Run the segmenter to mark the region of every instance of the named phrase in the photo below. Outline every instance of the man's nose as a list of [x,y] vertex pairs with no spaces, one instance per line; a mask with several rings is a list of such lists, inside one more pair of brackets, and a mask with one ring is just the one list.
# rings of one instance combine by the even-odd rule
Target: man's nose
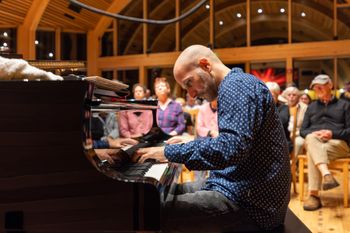
[[198,93],[196,93],[198,92],[192,89],[188,89],[188,94],[191,96],[189,97],[196,98]]

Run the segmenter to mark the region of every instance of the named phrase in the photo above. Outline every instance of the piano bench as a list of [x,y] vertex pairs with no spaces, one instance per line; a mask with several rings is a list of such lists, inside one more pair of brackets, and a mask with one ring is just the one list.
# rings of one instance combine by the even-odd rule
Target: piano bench
[[[249,233],[311,233],[311,232],[297,216],[288,208],[285,219],[284,224],[279,226],[276,228],[272,230],[266,231],[249,231]],[[224,232],[227,233],[234,233],[232,232]],[[234,232],[237,233],[239,232]]]

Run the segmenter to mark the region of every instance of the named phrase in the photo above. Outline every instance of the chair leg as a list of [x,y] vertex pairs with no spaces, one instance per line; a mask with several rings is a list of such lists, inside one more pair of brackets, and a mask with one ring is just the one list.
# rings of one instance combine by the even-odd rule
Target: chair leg
[[343,163],[343,185],[344,201],[344,208],[348,208],[348,195],[349,189],[349,185],[348,181],[349,183],[348,177],[349,179],[349,163]]
[[304,159],[299,159],[299,192],[300,190],[299,197],[300,201],[303,201],[304,197]]
[[294,194],[297,194],[296,181],[296,166],[295,161],[292,161],[291,170],[292,176],[292,180],[293,190]]

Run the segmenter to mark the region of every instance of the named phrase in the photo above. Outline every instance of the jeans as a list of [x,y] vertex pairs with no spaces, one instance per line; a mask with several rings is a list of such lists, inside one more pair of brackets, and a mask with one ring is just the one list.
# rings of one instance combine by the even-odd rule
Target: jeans
[[162,214],[162,232],[166,233],[175,232],[189,232],[193,233],[200,232],[234,232],[259,231],[260,229],[253,221],[249,219],[243,209],[241,209],[234,203],[228,199],[222,194],[216,191],[200,190],[206,181],[204,180],[197,182],[178,184],[173,193],[169,194],[167,200],[163,203]]

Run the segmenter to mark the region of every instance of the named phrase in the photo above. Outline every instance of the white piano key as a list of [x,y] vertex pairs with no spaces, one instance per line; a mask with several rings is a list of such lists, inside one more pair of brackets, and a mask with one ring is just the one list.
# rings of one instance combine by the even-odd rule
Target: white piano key
[[168,165],[167,163],[161,163],[159,164],[155,164],[151,166],[144,176],[147,177],[151,177],[157,179],[159,182],[166,169],[167,169]]

